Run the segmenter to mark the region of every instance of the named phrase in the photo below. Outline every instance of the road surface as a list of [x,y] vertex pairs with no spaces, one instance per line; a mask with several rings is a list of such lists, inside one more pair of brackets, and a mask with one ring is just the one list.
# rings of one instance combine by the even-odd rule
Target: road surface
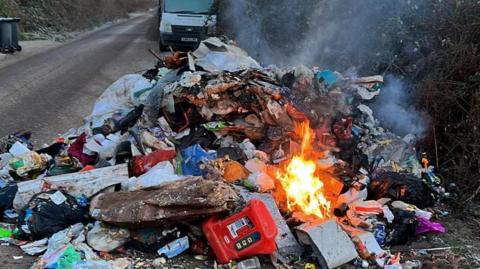
[[147,48],[157,49],[156,18],[154,13],[144,14],[84,35],[74,40],[27,58],[5,66],[0,64],[0,137],[19,130],[30,130],[34,133],[32,140],[38,147],[42,144],[51,142],[57,135],[66,132],[69,128],[78,127],[82,124],[83,117],[89,115],[96,99],[110,84],[125,74],[134,73],[153,67],[156,60],[148,53]]
[[[113,82],[123,75],[151,68],[155,64],[155,60],[146,50],[150,48],[154,49],[158,48],[155,16],[153,13],[132,18],[113,25],[103,27],[99,30],[84,34],[80,37],[63,44],[55,44],[55,42],[32,42],[36,44],[46,43],[49,49],[41,48],[35,48],[35,55],[28,51],[16,55],[0,57],[0,83],[0,137],[19,130],[31,130],[33,134],[33,140],[38,148],[44,143],[50,143],[57,135],[82,124],[83,117],[89,115],[97,97]],[[34,260],[16,247],[0,246],[0,268],[15,268],[26,269],[30,267]],[[24,256],[16,261],[12,256]]]

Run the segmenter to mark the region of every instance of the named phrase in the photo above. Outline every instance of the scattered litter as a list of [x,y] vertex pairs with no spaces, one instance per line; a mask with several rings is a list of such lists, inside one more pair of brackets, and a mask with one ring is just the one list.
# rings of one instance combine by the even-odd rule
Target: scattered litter
[[144,189],[152,187],[159,187],[165,184],[176,181],[181,180],[187,177],[176,175],[173,165],[169,162],[165,161],[157,164],[144,174],[138,177],[132,177],[122,183],[122,189],[126,191],[132,191]]
[[[262,66],[232,42],[219,38],[207,38],[194,52],[174,52],[163,59],[166,67],[150,69],[146,75],[125,75],[105,90],[80,128],[73,128],[43,148],[35,150],[28,133],[19,133],[0,138],[0,218],[14,225],[0,223],[1,244],[17,245],[28,255],[41,255],[31,268],[114,269],[147,268],[181,268],[174,263],[188,254],[197,262],[217,268],[258,269],[265,263],[271,263],[277,268],[334,268],[340,266],[402,268],[403,255],[391,255],[390,249],[425,233],[443,233],[447,230],[438,221],[446,214],[444,209],[431,208],[446,194],[441,177],[436,175],[427,157],[416,152],[414,135],[399,136],[382,127],[370,105],[382,92],[383,76],[349,77],[332,70],[311,69],[303,65],[291,67]],[[420,268],[421,261],[403,261],[404,268]],[[154,253],[155,259],[144,259],[142,252]],[[429,253],[424,248],[416,252]]]
[[20,142],[19,143],[18,141],[14,143],[9,150],[9,153],[14,157],[18,157],[25,154],[29,153],[30,151],[27,147]]
[[119,247],[123,245],[129,240],[130,234],[128,230],[110,226],[97,221],[94,225],[92,229],[87,233],[87,243],[94,249],[98,251],[110,252]]
[[56,192],[51,195],[50,194],[50,199],[57,205],[59,205],[65,202],[67,199],[60,191],[56,191]]
[[259,260],[258,257],[255,256],[255,257],[241,261],[236,265],[237,267],[237,269],[260,269],[262,268]]
[[48,238],[46,238],[36,241],[20,246],[20,247],[26,254],[31,255],[37,255],[42,253],[46,251],[47,250],[47,246]]

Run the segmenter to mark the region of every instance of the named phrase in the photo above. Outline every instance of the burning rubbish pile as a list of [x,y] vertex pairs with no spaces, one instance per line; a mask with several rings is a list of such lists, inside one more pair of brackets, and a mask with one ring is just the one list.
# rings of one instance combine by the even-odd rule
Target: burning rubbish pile
[[[26,254],[40,256],[32,268],[142,268],[132,257],[132,251],[154,252],[157,259],[146,267],[167,267],[166,261],[185,252],[206,261],[204,266],[213,267],[212,259],[225,268],[260,268],[259,257],[283,269],[309,259],[321,268],[333,268],[344,265],[379,266],[386,268],[401,268],[400,256],[388,250],[390,246],[403,244],[421,233],[445,233],[445,228],[434,220],[435,214],[427,209],[445,194],[425,155],[420,162],[414,147],[416,137],[409,135],[402,138],[382,128],[368,105],[382,90],[383,76],[347,77],[335,72],[302,66],[282,69],[275,66],[262,67],[239,48],[216,37],[204,41],[196,51],[185,53],[177,52],[165,58],[165,67],[150,70],[143,75],[127,75],[110,86],[100,97],[82,127],[70,130],[42,149],[34,151],[27,132],[14,134],[0,140],[0,208],[3,219],[1,231],[2,241],[19,246]],[[304,264],[302,268],[313,268],[313,264]]]

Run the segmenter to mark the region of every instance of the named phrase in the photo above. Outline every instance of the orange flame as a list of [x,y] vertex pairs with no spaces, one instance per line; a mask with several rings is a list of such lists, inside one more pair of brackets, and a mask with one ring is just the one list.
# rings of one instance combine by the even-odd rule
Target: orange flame
[[312,146],[315,138],[313,131],[309,126],[309,122],[305,121],[295,127],[295,133],[302,138],[301,148],[299,153],[295,155],[289,160],[283,163],[282,168],[277,171],[277,178],[281,185],[285,193],[288,210],[295,212],[299,211],[308,217],[325,218],[330,217],[330,201],[326,198],[324,184],[322,180],[318,177],[315,153]]

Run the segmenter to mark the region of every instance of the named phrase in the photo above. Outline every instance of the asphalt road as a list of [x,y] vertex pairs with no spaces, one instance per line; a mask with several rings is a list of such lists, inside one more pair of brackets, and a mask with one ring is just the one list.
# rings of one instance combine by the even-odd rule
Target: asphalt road
[[[63,133],[70,128],[80,126],[84,117],[90,113],[95,101],[109,85],[125,74],[134,73],[153,67],[156,61],[148,52],[149,48],[158,49],[158,38],[156,17],[153,13],[136,17],[84,34],[73,40],[60,45],[56,44],[48,50],[42,49],[32,57],[29,52],[25,52],[11,56],[0,65],[0,136],[20,130],[31,130],[33,134],[33,140],[37,147],[50,142],[59,134]],[[0,246],[0,268],[29,268],[33,262],[34,258],[26,255],[17,247]],[[12,256],[24,256],[16,261]]]
[[85,34],[78,38],[54,48],[8,65],[0,67],[0,137],[19,130],[31,130],[33,134],[33,142],[38,146],[44,143],[49,143],[59,134],[66,132],[69,128],[81,126],[83,117],[89,115],[96,99],[110,84],[125,74],[136,73],[153,67],[156,59],[148,53],[147,48],[158,49],[156,25],[156,16],[152,13],[135,17],[107,27]]

